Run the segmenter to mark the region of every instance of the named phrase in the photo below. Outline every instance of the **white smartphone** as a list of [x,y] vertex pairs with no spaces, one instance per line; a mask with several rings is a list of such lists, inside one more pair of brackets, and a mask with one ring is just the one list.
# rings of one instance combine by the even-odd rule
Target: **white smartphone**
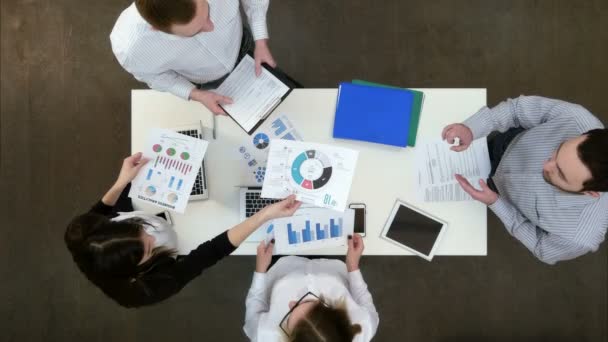
[[349,208],[355,210],[354,221],[354,232],[359,234],[364,237],[366,236],[366,205],[363,203],[350,203]]

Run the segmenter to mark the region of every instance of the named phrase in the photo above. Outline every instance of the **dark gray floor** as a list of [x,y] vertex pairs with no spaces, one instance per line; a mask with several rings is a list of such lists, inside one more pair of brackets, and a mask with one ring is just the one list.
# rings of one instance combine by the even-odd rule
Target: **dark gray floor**
[[[1,0],[1,153],[0,180],[2,236],[0,240],[1,278],[0,330],[5,341],[244,341],[241,330],[245,298],[254,264],[253,257],[231,257],[189,285],[183,292],[159,306],[139,310],[124,310],[103,296],[78,273],[62,242],[64,227],[72,216],[86,209],[112,183],[122,159],[130,151],[130,89],[142,87],[114,61],[107,38],[114,21],[129,0],[78,1],[72,0]],[[605,90],[608,79],[608,1],[424,1],[272,0],[269,16],[272,50],[280,66],[308,87],[335,87],[339,81],[360,78],[412,87],[487,87],[489,105],[518,94],[537,94],[580,103],[608,123],[608,107]],[[411,257],[372,257],[364,259],[362,267],[382,319],[376,341],[607,341],[607,244],[597,252],[551,268],[538,262],[505,232],[497,218],[489,215],[488,257],[439,257],[431,263]]]

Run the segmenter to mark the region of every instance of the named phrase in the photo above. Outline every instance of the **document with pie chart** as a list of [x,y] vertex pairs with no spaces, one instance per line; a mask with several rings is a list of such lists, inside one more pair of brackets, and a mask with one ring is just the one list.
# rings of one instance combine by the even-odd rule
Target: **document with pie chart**
[[319,207],[333,209],[341,212],[345,210],[358,156],[358,151],[322,144],[285,140],[271,140],[265,176],[261,196],[267,198],[275,198],[282,199],[294,193],[299,201]]
[[171,130],[154,128],[150,132],[143,153],[143,157],[149,159],[148,163],[141,168],[138,174],[132,182],[129,197],[181,213],[185,211],[194,183],[208,146],[207,141],[180,134]]

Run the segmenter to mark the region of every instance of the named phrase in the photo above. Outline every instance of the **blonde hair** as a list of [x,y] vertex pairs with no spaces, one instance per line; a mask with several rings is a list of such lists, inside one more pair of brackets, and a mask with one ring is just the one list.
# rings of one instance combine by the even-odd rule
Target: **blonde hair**
[[341,299],[333,303],[329,303],[320,296],[320,301],[318,301],[305,317],[298,321],[291,333],[288,342],[351,342],[356,335],[360,333],[362,329],[360,324],[352,324],[348,315],[346,308],[346,301]]

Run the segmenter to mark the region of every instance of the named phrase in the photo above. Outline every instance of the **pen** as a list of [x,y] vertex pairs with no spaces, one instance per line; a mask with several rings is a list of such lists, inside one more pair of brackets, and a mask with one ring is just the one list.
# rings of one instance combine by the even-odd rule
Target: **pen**
[[213,120],[213,125],[212,134],[214,141],[216,138],[216,116],[213,112],[212,114]]

